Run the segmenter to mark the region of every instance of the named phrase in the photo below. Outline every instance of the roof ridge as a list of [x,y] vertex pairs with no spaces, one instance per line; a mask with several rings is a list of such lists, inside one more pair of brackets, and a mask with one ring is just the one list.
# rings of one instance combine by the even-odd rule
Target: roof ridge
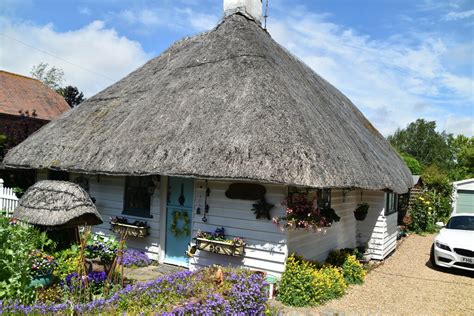
[[4,73],[8,75],[19,77],[23,78],[28,79],[39,82],[39,83],[43,83],[41,81],[35,78],[34,78],[19,74],[0,69],[0,73]]

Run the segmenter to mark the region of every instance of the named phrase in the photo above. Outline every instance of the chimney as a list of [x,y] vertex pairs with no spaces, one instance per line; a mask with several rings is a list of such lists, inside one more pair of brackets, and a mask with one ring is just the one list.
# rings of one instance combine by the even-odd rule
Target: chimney
[[224,16],[228,16],[238,12],[243,14],[261,24],[262,16],[262,0],[224,0]]

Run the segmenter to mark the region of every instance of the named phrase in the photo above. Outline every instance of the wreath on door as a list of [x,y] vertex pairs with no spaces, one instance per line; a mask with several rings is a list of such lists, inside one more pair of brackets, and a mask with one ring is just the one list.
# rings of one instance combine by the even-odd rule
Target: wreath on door
[[[174,211],[173,214],[173,220],[171,226],[171,231],[175,237],[188,236],[190,235],[190,231],[189,227],[190,221],[189,217],[188,212],[184,211],[180,212],[181,211]],[[180,228],[179,229],[178,224],[181,220],[183,223],[182,227]]]

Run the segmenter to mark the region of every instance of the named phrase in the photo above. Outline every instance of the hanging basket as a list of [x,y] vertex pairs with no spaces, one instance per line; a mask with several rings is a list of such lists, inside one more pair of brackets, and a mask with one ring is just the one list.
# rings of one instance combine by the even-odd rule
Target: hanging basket
[[144,227],[127,224],[123,223],[111,222],[111,230],[116,233],[121,234],[127,233],[125,234],[128,236],[143,238],[149,236],[149,231],[150,227],[148,226],[144,226]]
[[195,238],[197,249],[210,252],[224,255],[235,256],[243,256],[244,252],[245,244],[243,243],[236,244],[235,242],[231,243],[201,238]]
[[369,207],[370,206],[366,203],[360,203],[354,212],[355,219],[359,221],[362,221],[366,219],[368,213]]
[[354,211],[354,215],[356,220],[358,221],[362,221],[366,219],[367,215],[367,213],[362,212]]

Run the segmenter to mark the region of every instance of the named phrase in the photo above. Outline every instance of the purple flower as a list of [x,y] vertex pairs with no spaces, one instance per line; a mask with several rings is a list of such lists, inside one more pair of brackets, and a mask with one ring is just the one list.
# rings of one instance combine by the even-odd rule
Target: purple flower
[[122,258],[119,258],[118,263],[118,264],[122,264],[127,267],[136,266],[141,267],[150,265],[153,261],[142,251],[137,250],[133,249],[127,249],[124,253]]

